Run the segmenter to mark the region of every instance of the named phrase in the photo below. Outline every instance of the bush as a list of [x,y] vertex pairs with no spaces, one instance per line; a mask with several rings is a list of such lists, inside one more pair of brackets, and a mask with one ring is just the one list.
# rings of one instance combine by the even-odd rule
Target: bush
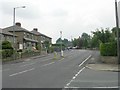
[[12,46],[10,42],[8,41],[3,41],[2,44],[2,58],[11,57],[13,55],[14,51]]
[[11,57],[13,54],[13,49],[6,49],[2,50],[2,58]]
[[117,56],[117,43],[113,42],[108,42],[110,43],[101,43],[100,46],[100,52],[102,56]]
[[2,49],[13,49],[13,48],[10,42],[8,41],[3,41],[2,44]]

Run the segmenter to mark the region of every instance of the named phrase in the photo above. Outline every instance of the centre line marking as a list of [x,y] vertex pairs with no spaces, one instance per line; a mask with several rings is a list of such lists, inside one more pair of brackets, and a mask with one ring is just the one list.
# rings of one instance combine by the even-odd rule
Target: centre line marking
[[30,69],[23,71],[16,73],[9,75],[10,77],[13,76],[17,75],[30,71],[34,70],[36,68],[31,68],[33,69]]
[[83,65],[91,56],[91,55],[83,61],[79,66],[79,67]]
[[60,61],[64,60],[64,58],[60,59],[62,60],[58,60]]
[[65,87],[68,87],[79,74],[86,68],[84,67],[80,70],[79,71],[76,75],[75,73],[75,75],[69,83],[67,83]]
[[33,63],[22,65],[19,67],[23,67],[35,64],[35,62]]
[[50,65],[51,64],[55,63],[56,62],[52,62],[47,64],[41,66],[41,67]]

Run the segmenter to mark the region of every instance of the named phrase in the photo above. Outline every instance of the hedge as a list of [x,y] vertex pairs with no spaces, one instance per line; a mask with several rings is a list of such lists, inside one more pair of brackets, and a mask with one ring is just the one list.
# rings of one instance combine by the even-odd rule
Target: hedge
[[3,50],[2,51],[2,58],[4,58],[11,57],[13,54],[13,49],[5,49]]
[[100,54],[103,56],[117,56],[117,43],[113,42],[108,42],[110,43],[101,43],[100,46]]
[[3,41],[2,44],[2,58],[12,57],[11,56],[13,55],[14,51],[12,45],[9,41]]

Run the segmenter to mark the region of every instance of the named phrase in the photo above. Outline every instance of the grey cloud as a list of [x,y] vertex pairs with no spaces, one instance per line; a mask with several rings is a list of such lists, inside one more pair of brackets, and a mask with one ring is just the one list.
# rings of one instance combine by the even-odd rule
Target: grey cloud
[[17,2],[11,2],[7,1],[9,2],[5,1],[7,2],[3,2],[1,3],[2,7],[1,5],[1,11],[5,14],[11,15],[12,17],[13,13],[13,8],[16,7],[22,6],[26,6],[26,8],[22,9],[24,8],[18,9],[17,8],[16,13],[18,17],[26,18],[27,20],[27,18],[30,19],[35,19],[40,18],[41,14],[40,16],[40,12],[38,12],[38,8],[31,5],[32,4],[25,3],[19,2],[21,3]]
[[68,12],[62,9],[57,9],[53,11],[52,14],[52,15],[56,17],[67,16],[68,14]]

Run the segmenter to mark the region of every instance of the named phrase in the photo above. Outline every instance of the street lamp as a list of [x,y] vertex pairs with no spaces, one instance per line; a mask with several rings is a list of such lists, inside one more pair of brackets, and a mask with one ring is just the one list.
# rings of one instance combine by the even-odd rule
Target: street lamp
[[117,6],[118,8],[117,1],[118,0],[115,0],[115,8],[116,20],[116,24],[117,36],[117,48],[118,60],[119,65],[120,63],[120,41],[119,36],[120,38],[119,33],[119,21],[118,14],[118,10]]
[[[15,22],[15,10],[19,8],[25,8],[25,6],[19,6],[21,7],[17,7],[13,8],[13,41],[14,51],[15,49],[16,50],[15,45],[16,41],[15,43],[15,28],[14,30]],[[15,56],[14,54],[14,58],[15,60]],[[15,51],[15,52],[16,52],[17,51]]]

